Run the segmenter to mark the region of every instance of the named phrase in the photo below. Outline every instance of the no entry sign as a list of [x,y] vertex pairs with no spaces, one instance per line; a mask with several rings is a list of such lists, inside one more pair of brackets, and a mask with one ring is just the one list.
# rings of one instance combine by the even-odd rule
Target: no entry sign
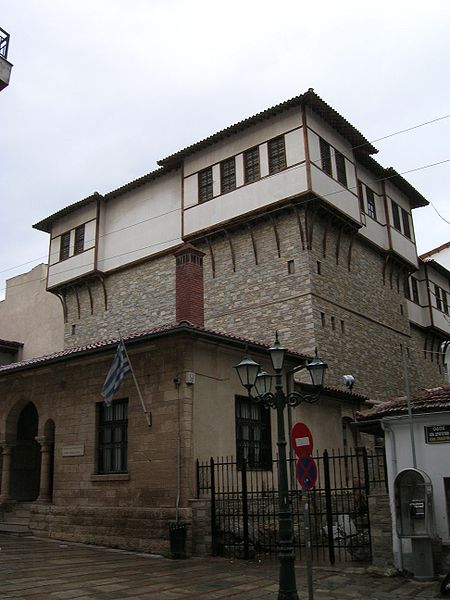
[[296,467],[296,474],[298,482],[301,488],[305,491],[309,491],[314,488],[317,481],[317,466],[315,462],[311,457],[307,456],[303,456],[298,459]]
[[313,447],[313,439],[312,434],[310,430],[306,424],[299,422],[292,427],[291,436],[291,440],[292,446],[295,452],[298,457],[308,456],[312,453]]

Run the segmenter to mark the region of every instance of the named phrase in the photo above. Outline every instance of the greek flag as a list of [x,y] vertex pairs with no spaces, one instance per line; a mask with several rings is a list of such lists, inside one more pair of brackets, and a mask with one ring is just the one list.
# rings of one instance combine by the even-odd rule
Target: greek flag
[[130,365],[123,340],[120,340],[112,365],[107,375],[101,391],[104,401],[107,406],[111,405],[114,394],[117,392],[124,377],[127,372],[131,371]]

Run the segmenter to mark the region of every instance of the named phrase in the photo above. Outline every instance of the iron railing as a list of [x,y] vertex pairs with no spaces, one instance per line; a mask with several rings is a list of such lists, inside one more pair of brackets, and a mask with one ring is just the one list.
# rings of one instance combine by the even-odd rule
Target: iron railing
[[4,30],[0,27],[0,56],[4,56],[2,57],[7,60],[8,52],[10,35]]
[[[383,451],[371,451],[361,448],[345,454],[332,451],[314,455],[318,473],[316,487],[308,493],[309,507],[309,520],[313,558],[317,562],[370,561],[371,555],[370,521],[367,498],[373,486],[386,486],[385,456]],[[211,497],[211,528],[214,554],[239,558],[274,556],[278,549],[278,507],[277,460],[273,461],[272,470],[256,470],[248,468],[245,462],[239,466],[233,458],[226,457],[204,463],[197,462],[197,489],[198,497]],[[294,533],[294,543],[297,555],[301,559],[304,546],[304,494],[298,487],[295,480],[295,460],[288,459],[289,469],[294,472],[290,492]]]

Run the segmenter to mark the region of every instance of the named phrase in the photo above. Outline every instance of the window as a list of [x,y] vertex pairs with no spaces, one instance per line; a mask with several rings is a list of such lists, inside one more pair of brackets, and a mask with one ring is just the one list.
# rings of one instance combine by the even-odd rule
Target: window
[[60,244],[60,251],[59,260],[61,261],[66,259],[69,258],[70,246],[70,231],[66,232],[61,235]]
[[418,281],[413,277],[411,277],[412,298],[415,303],[419,304],[419,300]]
[[84,248],[85,230],[85,225],[81,225],[75,229],[74,254],[78,254],[82,252],[83,252]]
[[337,179],[343,186],[347,187],[347,181],[346,170],[345,159],[344,155],[337,150],[335,150],[336,167],[337,175]]
[[360,207],[360,211],[363,213],[365,213],[365,209],[363,193],[363,187],[362,182],[358,180],[357,185],[357,190],[359,201]]
[[368,216],[375,220],[376,220],[376,212],[375,197],[374,193],[370,188],[366,186],[367,212]]
[[294,260],[289,260],[287,263],[288,269],[288,273],[290,274],[294,274],[295,272],[295,265]]
[[284,136],[281,136],[268,142],[268,144],[269,174],[276,173],[286,168],[286,162],[285,145]]
[[107,406],[103,403],[97,403],[98,415],[97,468],[99,474],[114,473],[122,473],[127,472],[127,434],[128,418],[127,413],[128,399],[113,401],[112,406]]
[[440,288],[436,285],[434,285],[435,296],[436,302],[436,306],[438,310],[442,311],[442,307],[441,292]]
[[447,293],[446,291],[442,289],[441,291],[442,293],[443,310],[448,316],[449,312],[449,309]]
[[434,293],[436,300],[436,305],[437,309],[447,314],[449,314],[448,296],[446,291],[435,284],[434,287]]
[[330,144],[323,139],[319,137],[320,149],[321,160],[322,166],[322,170],[330,176],[332,176],[331,152]]
[[220,164],[221,176],[221,194],[226,193],[231,191],[236,188],[236,178],[235,159],[234,157],[224,161]]
[[406,299],[411,300],[411,295],[409,285],[409,281],[408,277],[405,277],[404,280],[403,285],[404,283],[404,295]]
[[393,217],[393,224],[396,229],[400,231],[401,231],[400,212],[400,208],[398,204],[391,200],[391,204]]
[[408,212],[401,208],[401,212],[403,225],[403,231],[404,235],[410,239],[411,239],[411,231]]
[[260,178],[260,169],[259,150],[258,146],[249,150],[244,153],[244,176],[246,184],[254,182]]
[[244,458],[248,468],[255,469],[264,469],[271,470],[272,464],[270,420],[270,411],[248,399],[243,397],[236,397],[236,427],[237,461],[239,466],[242,467]]
[[199,201],[200,202],[204,202],[209,200],[213,198],[213,182],[212,167],[203,170],[198,173]]

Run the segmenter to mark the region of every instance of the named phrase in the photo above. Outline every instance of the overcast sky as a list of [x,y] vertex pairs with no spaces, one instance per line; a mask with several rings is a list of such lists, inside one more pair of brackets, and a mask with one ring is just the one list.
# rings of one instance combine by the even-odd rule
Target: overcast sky
[[[450,114],[450,1],[443,0],[307,2],[300,0],[230,0],[221,3],[203,0],[0,0],[0,26],[11,34],[9,60],[14,64],[9,87],[0,92],[0,299],[4,292],[4,279],[29,270],[33,265],[47,260],[48,235],[31,229],[32,224],[95,191],[105,193],[156,168],[156,161],[235,122],[312,88],[371,140]],[[374,157],[384,166],[394,166],[400,173],[450,159],[450,117],[374,143],[380,153]],[[444,218],[450,221],[449,162],[403,175],[430,201]],[[419,253],[450,240],[450,226],[430,206],[413,211]]]

